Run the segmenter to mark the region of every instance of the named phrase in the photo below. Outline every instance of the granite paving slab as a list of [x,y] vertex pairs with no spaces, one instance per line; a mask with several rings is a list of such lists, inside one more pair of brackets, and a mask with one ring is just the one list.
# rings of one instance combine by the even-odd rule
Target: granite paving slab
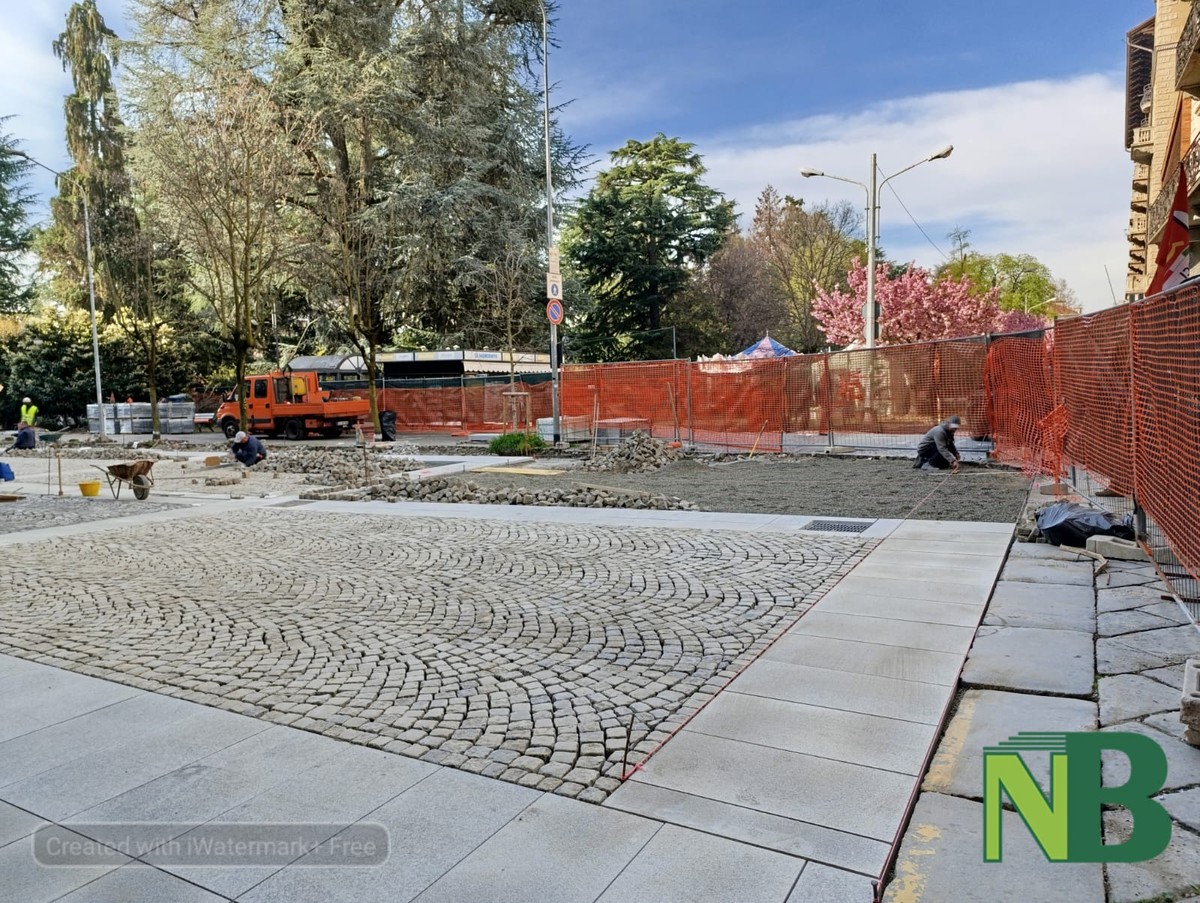
[[974,627],[963,627],[940,624],[918,623],[876,615],[865,616],[828,611],[821,606],[809,613],[789,632],[790,636],[808,635],[949,653],[961,655],[968,649],[975,632]]
[[742,903],[783,903],[806,864],[803,860],[667,824],[662,827],[601,895],[596,903],[693,903],[700,901],[738,901]]
[[840,903],[874,903],[874,884],[873,880],[857,874],[823,865],[819,863],[809,862],[805,867],[794,889],[787,899],[785,903],[831,903],[836,900]]
[[[1109,890],[1108,903],[1138,903],[1142,901],[1175,899],[1180,895],[1194,893],[1200,884],[1200,837],[1176,826],[1167,850],[1153,859],[1144,862],[1122,863],[1110,863],[1105,866]],[[1123,842],[1129,839],[1133,823],[1127,810],[1107,810],[1103,816],[1106,843]]]
[[895,620],[904,620],[925,624],[946,624],[974,629],[979,619],[980,605],[928,600],[918,600],[870,595],[834,588],[819,604],[819,611],[888,618]]
[[[999,863],[984,863],[982,853],[983,803],[928,791],[921,794],[901,846],[893,879],[884,892],[885,903],[960,903],[977,900],[992,903],[1061,903],[1068,898],[1074,903],[1102,903],[1105,899],[1104,877],[1100,863],[1049,863],[1017,812],[1002,812],[1003,860]],[[1069,897],[1064,897],[1064,888],[1070,888]]]
[[1017,627],[980,627],[963,672],[963,682],[968,685],[1004,689],[1013,689],[1076,696],[1090,696],[1093,690],[1095,667],[1093,640],[1091,635],[1073,630],[1051,630]]
[[1200,634],[1195,627],[1189,625],[1096,639],[1097,672],[1102,675],[1136,672],[1148,669],[1182,664],[1189,658],[1200,654]]
[[1099,678],[1100,723],[1106,726],[1141,718],[1156,713],[1180,709],[1180,691],[1138,674],[1122,674]]
[[823,668],[882,677],[896,680],[917,681],[949,687],[955,683],[961,663],[961,656],[925,650],[907,649],[903,647],[792,634],[787,634],[767,650],[760,661],[765,660],[800,665],[819,665]]
[[[1136,733],[1153,739],[1162,749],[1166,757],[1168,768],[1164,790],[1180,789],[1200,784],[1200,750],[1185,743],[1180,739],[1141,723],[1126,723],[1102,730]],[[1127,757],[1119,753],[1107,751],[1102,754],[1103,760],[1103,781],[1105,786],[1120,786],[1126,783],[1129,777],[1129,763]]]
[[139,901],[164,903],[222,903],[226,898],[153,867],[137,864],[129,864],[114,870],[59,899],[58,903],[121,903]]
[[[982,800],[983,788],[983,749],[1006,740],[1021,731],[1094,731],[1096,727],[1096,705],[1091,701],[988,690],[968,689],[963,693],[954,716],[947,727],[923,783],[923,792],[934,792]],[[1049,757],[1029,755],[1026,760],[1031,772],[1043,788],[1049,787]]]
[[1001,579],[995,586],[983,623],[988,626],[1000,626],[1083,631],[1090,635],[1094,632],[1096,620],[1094,591],[1089,587],[1058,584],[1050,585]]
[[1012,581],[1085,586],[1089,588],[1093,587],[1093,578],[1094,564],[1090,559],[1082,562],[1074,562],[1049,559],[1033,559],[1015,558],[1006,563],[1003,574],[1005,580]]

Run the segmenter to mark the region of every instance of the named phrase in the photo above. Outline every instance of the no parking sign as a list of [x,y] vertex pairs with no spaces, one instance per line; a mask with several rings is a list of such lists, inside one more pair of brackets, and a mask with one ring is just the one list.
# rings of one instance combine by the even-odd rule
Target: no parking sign
[[558,325],[562,323],[564,316],[564,309],[561,300],[550,300],[546,307],[547,318],[551,324]]

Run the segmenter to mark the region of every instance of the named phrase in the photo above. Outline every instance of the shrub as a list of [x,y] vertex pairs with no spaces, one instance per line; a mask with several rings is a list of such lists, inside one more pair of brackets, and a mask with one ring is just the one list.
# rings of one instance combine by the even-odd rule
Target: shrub
[[492,454],[508,456],[515,455],[526,455],[546,448],[547,444],[537,433],[516,432],[503,434],[490,441],[488,447]]

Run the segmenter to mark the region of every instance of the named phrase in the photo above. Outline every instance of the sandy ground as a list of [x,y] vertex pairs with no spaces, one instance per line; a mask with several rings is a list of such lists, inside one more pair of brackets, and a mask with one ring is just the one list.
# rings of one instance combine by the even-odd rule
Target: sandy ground
[[[1028,481],[1022,474],[998,468],[966,466],[956,475],[915,471],[908,460],[823,457],[801,457],[793,459],[736,460],[728,463],[679,462],[649,474],[622,474],[569,472],[560,476],[527,476],[475,473],[468,478],[481,485],[543,487],[565,483],[639,490],[679,497],[696,503],[704,510],[731,512],[795,514],[874,518],[878,517],[1001,522],[1014,522],[1021,512],[1028,489]],[[556,466],[560,462],[547,462],[545,466]]]

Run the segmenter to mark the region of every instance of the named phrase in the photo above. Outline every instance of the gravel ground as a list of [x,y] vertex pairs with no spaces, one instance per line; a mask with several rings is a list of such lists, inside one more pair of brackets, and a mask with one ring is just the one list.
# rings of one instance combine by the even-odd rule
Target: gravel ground
[[998,468],[966,465],[957,476],[913,470],[909,460],[824,457],[801,457],[781,459],[735,460],[725,463],[677,462],[655,472],[643,474],[577,473],[543,477],[473,473],[469,479],[485,487],[520,486],[535,489],[563,485],[586,485],[653,492],[696,502],[702,510],[729,512],[820,515],[825,516],[1004,522],[1014,522],[1021,512],[1028,490],[1028,481],[1022,474]]

